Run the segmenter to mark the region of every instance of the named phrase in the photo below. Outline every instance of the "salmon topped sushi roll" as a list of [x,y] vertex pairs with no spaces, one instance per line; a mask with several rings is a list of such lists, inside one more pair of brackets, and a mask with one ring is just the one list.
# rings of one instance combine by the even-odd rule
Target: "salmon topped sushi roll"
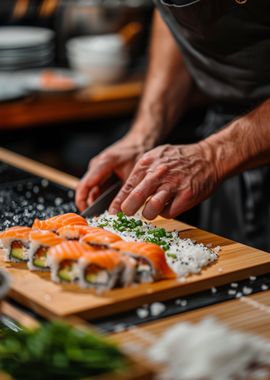
[[79,261],[80,277],[80,283],[81,287],[94,288],[100,291],[105,291],[113,288],[120,280],[121,276],[124,266],[121,253],[111,250],[107,249],[102,251],[96,251],[93,253],[84,253]]
[[135,259],[137,264],[136,269],[135,281],[139,283],[144,283],[151,282],[162,279],[170,278],[174,278],[177,276],[168,265],[166,259],[165,253],[161,247],[155,244],[147,242],[131,242],[119,241],[111,245],[112,248],[124,253],[130,255]]
[[32,229],[28,227],[24,227],[16,226],[18,227],[13,227],[6,230],[0,233],[0,240],[3,247],[5,261],[10,262],[23,262],[28,260],[29,238],[30,233]]
[[79,272],[77,263],[80,257],[87,252],[89,254],[94,251],[88,246],[75,241],[66,241],[62,243],[49,249],[48,254],[48,264],[51,269],[51,277],[54,282],[60,282],[71,283],[76,281],[79,277]]
[[61,228],[57,230],[57,234],[61,237],[68,240],[78,240],[85,235],[91,231],[92,227],[83,225],[66,225],[68,226],[61,227]]
[[107,248],[108,248],[112,243],[123,240],[118,235],[113,233],[109,231],[107,231],[101,228],[96,227],[92,227],[90,231],[84,236],[82,237],[80,241],[98,249]]
[[65,240],[54,233],[55,232],[49,231],[44,230],[42,231],[32,231],[30,234],[30,242],[29,257],[28,266],[30,270],[40,270],[45,271],[49,270],[47,262],[47,255],[49,248],[61,243]]
[[35,219],[33,226],[31,227],[36,230],[49,230],[55,232],[59,229],[64,226],[73,225],[81,225],[88,226],[87,222],[84,218],[77,214],[73,213],[66,213],[68,214],[63,214],[44,220]]

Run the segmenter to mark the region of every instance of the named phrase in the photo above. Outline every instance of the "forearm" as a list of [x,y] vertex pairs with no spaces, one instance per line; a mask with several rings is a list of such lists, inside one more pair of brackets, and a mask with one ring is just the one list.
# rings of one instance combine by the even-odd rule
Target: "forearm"
[[151,148],[161,142],[163,138],[167,135],[185,111],[187,107],[188,99],[192,90],[193,84],[191,77],[187,71],[179,49],[173,37],[157,11],[154,18],[151,46],[150,49],[150,60],[145,83],[144,91],[139,109],[133,126],[129,134],[132,136],[144,136],[144,140]]
[[239,173],[245,170],[270,163],[270,99],[248,114],[234,121],[227,127],[203,141],[202,145],[206,146],[206,151],[208,151],[210,158],[216,162],[217,170],[220,178],[226,178]]

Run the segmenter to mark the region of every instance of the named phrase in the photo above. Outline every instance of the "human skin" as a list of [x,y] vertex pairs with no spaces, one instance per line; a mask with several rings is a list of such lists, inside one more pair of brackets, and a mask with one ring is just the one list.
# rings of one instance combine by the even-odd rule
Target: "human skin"
[[110,212],[115,213],[120,210],[129,215],[133,214],[144,205],[143,216],[150,220],[160,215],[166,218],[173,218],[196,205],[210,196],[221,182],[225,179],[240,172],[270,163],[270,100],[267,100],[258,108],[246,115],[234,121],[230,125],[197,144],[183,145],[166,145],[160,146],[146,153],[137,163],[125,184],[111,205]]
[[186,110],[193,93],[194,85],[190,76],[186,69],[178,48],[170,33],[158,14],[156,14],[154,26],[150,57],[150,63],[144,93],[137,117],[130,131],[124,138],[92,160],[88,171],[82,180],[77,190],[76,199],[77,206],[82,210],[93,201],[100,191],[100,184],[114,172],[125,182],[121,190],[113,202],[109,211],[113,213],[124,211],[127,215],[131,215],[144,205],[143,216],[151,220],[159,214],[167,218],[172,218],[191,208],[211,195],[223,180],[247,169],[270,163],[270,99],[250,113],[237,119],[220,131],[199,143],[187,145],[162,145],[155,148],[163,139],[181,117]]
[[114,172],[124,182],[128,177],[137,161],[143,154],[159,144],[171,130],[176,123],[187,110],[191,97],[194,93],[194,84],[185,66],[178,47],[170,32],[157,11],[156,12],[154,19],[149,57],[149,65],[142,98],[138,112],[133,124],[130,130],[124,138],[114,144],[90,161],[88,170],[82,179],[76,191],[76,201],[77,207],[81,210],[85,209],[100,193],[100,187]]

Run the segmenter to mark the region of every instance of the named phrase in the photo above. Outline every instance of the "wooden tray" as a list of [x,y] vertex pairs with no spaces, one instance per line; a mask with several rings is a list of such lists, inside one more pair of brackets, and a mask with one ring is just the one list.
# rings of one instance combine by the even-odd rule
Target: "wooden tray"
[[198,275],[193,275],[187,278],[185,282],[174,280],[161,281],[151,284],[145,284],[123,289],[117,289],[98,296],[91,290],[84,290],[75,285],[59,285],[51,282],[49,273],[31,272],[27,269],[25,264],[13,264],[5,263],[0,259],[0,266],[8,270],[12,279],[10,296],[44,316],[48,318],[63,317],[74,315],[89,319],[105,316],[135,308],[143,304],[182,296],[234,281],[270,272],[270,255],[266,253],[194,228],[176,221],[166,221],[159,218],[154,224],[170,229],[178,229],[183,237],[190,237],[204,243],[212,243],[222,247],[218,261]]

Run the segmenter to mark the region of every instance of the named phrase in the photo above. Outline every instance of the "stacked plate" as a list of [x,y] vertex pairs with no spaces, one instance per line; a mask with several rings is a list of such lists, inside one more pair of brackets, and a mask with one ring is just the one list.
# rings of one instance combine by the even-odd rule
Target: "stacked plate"
[[13,26],[11,27],[0,27],[0,71],[10,71],[27,69],[44,67],[50,65],[54,59],[54,32],[48,29],[35,27]]

